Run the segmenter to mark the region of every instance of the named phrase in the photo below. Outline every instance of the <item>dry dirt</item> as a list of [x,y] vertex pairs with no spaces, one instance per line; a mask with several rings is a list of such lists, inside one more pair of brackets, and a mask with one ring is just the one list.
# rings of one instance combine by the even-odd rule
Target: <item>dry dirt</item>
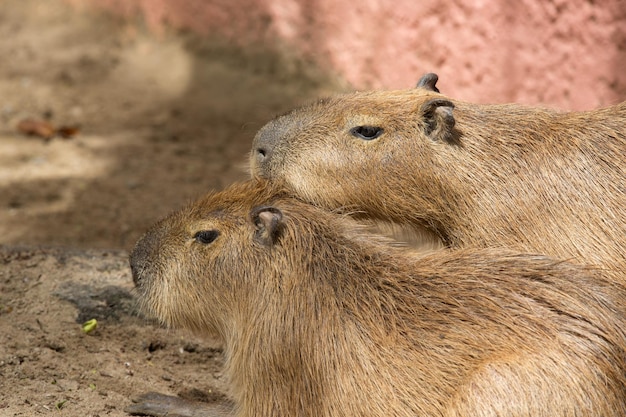
[[[221,390],[219,349],[208,341],[182,332],[161,328],[136,312],[127,257],[135,241],[157,219],[203,193],[246,177],[246,158],[254,132],[269,119],[301,103],[339,89],[339,85],[308,64],[258,49],[245,51],[218,42],[180,33],[148,34],[140,22],[119,21],[111,17],[70,9],[57,0],[5,0],[0,11],[0,252],[0,416],[62,415],[69,416],[123,416],[131,397],[152,390],[206,401]],[[25,118],[43,119],[56,126],[80,126],[80,132],[70,139],[30,137],[17,132],[16,125]],[[88,335],[82,332],[80,323],[95,318],[99,328]]]

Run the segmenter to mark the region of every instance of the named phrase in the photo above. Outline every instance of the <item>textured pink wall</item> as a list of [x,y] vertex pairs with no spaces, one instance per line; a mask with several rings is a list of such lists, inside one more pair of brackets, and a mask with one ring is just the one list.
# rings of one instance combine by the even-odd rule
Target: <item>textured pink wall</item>
[[462,0],[364,0],[356,2],[341,2],[331,0],[66,0],[78,6],[94,5],[127,16],[142,15],[153,30],[160,31],[165,26],[190,29],[202,34],[221,35],[242,45],[263,44],[314,58],[320,65],[338,73],[357,88],[405,88],[413,85],[423,72],[434,71],[440,75],[439,85],[443,92],[456,98],[479,102],[515,102],[550,105],[564,109],[589,109],[626,100],[626,0],[525,0],[511,1],[477,0],[469,2]]

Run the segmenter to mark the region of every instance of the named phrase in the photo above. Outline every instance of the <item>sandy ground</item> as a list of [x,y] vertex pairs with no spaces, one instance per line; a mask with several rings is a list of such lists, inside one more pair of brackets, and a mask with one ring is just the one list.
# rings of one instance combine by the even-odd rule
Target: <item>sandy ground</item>
[[[0,416],[62,415],[71,416],[123,416],[131,397],[150,390],[206,401],[223,389],[220,373],[220,350],[209,341],[181,332],[161,328],[136,312],[127,257],[135,241],[155,220],[203,193],[246,177],[246,158],[254,132],[269,119],[301,103],[337,90],[338,86],[309,65],[261,51],[241,51],[212,40],[201,40],[187,34],[148,35],[140,22],[121,22],[110,17],[71,10],[56,0],[5,0],[0,11],[0,270]],[[79,126],[79,133],[68,139],[25,136],[16,130],[17,123],[26,118],[45,120],[54,126]],[[82,332],[80,323],[93,318],[98,319],[98,329],[87,335]]]

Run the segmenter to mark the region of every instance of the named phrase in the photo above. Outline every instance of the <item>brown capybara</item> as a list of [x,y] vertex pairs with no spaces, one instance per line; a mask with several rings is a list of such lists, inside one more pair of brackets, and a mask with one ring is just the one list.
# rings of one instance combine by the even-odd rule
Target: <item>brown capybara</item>
[[615,277],[626,282],[626,110],[626,103],[594,111],[566,113],[518,105],[479,105],[453,100],[439,93],[435,85],[438,76],[427,73],[418,84],[418,88],[400,91],[357,92],[323,100],[276,118],[261,129],[255,138],[251,155],[251,175],[282,182],[302,199],[329,209],[344,209],[360,216],[430,229],[449,247],[479,246],[483,247],[504,246],[527,252],[537,252],[611,268]]
[[538,255],[522,255],[494,249],[441,250],[421,257],[360,231],[352,219],[293,199],[263,182],[249,182],[207,196],[156,224],[137,244],[131,256],[131,267],[142,307],[168,325],[190,329],[218,339],[224,345],[225,371],[234,405],[231,416],[446,416],[623,417],[626,413],[626,299],[622,285],[602,278],[600,271]]

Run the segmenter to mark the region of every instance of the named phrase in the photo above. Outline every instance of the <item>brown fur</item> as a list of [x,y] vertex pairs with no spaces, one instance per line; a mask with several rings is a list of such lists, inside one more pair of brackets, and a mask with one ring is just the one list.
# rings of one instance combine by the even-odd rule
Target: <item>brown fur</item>
[[[231,384],[236,416],[485,416],[584,416],[626,416],[626,322],[623,287],[605,280],[598,271],[536,255],[521,255],[493,249],[442,250],[421,258],[363,232],[348,217],[330,213],[290,198],[266,183],[237,184],[220,193],[213,193],[158,223],[139,241],[130,258],[133,274],[143,307],[169,325],[187,328],[222,340],[226,359],[225,374]],[[211,243],[200,243],[199,231],[220,232]]]
[[[251,157],[252,175],[280,182],[309,202],[331,209],[341,208],[366,217],[427,228],[436,234],[449,247],[502,246],[577,260],[613,269],[613,275],[626,282],[626,174],[626,103],[595,111],[563,113],[518,105],[477,105],[450,99],[433,90],[436,79],[427,75],[420,82],[421,88],[399,91],[358,92],[324,100],[291,112],[268,123],[256,136]],[[385,131],[377,139],[366,141],[350,133],[356,126],[382,127]]]

